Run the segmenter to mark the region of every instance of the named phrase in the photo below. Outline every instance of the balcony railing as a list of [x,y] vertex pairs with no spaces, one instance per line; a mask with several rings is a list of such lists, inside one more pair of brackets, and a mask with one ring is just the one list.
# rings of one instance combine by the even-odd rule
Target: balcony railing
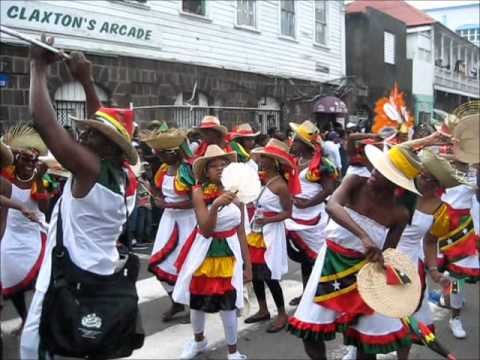
[[471,97],[479,98],[479,90],[480,92],[479,80],[477,77],[467,76],[465,74],[435,66],[435,80],[434,85],[454,91],[463,93]]

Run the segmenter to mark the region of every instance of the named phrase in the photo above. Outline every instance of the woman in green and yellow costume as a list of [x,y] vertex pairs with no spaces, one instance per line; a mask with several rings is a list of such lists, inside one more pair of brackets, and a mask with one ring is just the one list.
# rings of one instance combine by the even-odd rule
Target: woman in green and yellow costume
[[[195,183],[191,167],[185,160],[187,156],[186,143],[186,134],[180,130],[161,127],[157,130],[142,133],[142,140],[151,147],[163,163],[154,176],[155,194],[155,203],[164,210],[158,229],[152,253],[149,263],[149,271],[153,273],[162,284],[166,291],[171,297],[178,275],[175,263],[185,242],[196,226],[196,220],[191,199],[191,193],[192,187]],[[163,321],[170,321],[175,314],[184,310],[184,305],[173,302],[171,308],[163,314]]]

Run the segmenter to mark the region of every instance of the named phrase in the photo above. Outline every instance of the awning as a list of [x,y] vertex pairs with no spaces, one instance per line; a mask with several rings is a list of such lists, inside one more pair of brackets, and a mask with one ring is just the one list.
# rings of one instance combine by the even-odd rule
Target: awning
[[321,113],[340,114],[344,114],[348,113],[348,109],[344,102],[340,99],[336,97],[332,96],[327,96],[319,99],[314,103],[313,108],[313,113]]

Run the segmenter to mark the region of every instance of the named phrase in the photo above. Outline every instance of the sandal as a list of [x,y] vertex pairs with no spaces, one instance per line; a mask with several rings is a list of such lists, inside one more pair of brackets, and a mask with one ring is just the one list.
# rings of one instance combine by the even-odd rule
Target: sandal
[[248,324],[260,322],[268,320],[270,320],[270,314],[268,313],[265,315],[260,315],[256,314],[249,317],[244,320],[244,323]]
[[284,323],[280,325],[275,325],[277,324],[273,323],[267,328],[266,332],[269,333],[275,333],[279,332],[284,329],[287,325],[288,321],[285,321]]

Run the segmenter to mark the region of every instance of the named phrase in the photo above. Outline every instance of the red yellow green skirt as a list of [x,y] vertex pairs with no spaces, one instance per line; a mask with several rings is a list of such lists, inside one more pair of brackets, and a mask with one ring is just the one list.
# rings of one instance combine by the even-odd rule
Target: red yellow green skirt
[[235,259],[234,255],[225,239],[218,239],[214,238],[210,246],[205,259],[193,275],[190,285],[190,308],[209,313],[214,313],[220,311],[227,311],[235,309],[236,295],[236,291],[232,284],[232,280],[235,264]]

